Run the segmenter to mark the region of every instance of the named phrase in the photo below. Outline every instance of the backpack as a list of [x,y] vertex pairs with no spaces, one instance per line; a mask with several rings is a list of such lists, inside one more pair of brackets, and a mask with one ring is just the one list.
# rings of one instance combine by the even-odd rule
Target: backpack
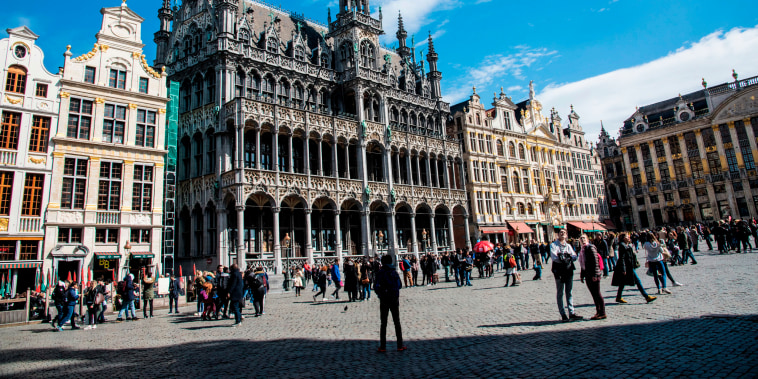
[[125,281],[119,281],[117,284],[117,294],[122,295],[126,292],[126,285]]
[[228,286],[229,276],[223,275],[219,275],[217,278],[217,286],[218,290],[222,291],[226,291],[228,290]]
[[265,280],[262,274],[256,274],[251,277],[250,283],[250,287],[253,289],[258,289],[262,287],[265,283]]
[[66,302],[66,291],[64,287],[59,285],[57,285],[54,289],[52,296],[53,299],[56,303],[61,304]]
[[399,261],[398,262],[398,266],[401,271],[405,271],[404,265],[402,260],[401,260]]

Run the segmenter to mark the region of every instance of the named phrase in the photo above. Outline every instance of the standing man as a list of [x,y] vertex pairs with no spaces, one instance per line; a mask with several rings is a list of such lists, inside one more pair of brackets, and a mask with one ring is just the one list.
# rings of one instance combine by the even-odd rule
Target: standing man
[[169,310],[168,314],[179,313],[178,306],[178,299],[180,292],[180,284],[178,280],[172,272],[170,277],[169,284]]
[[[155,279],[152,274],[151,271],[147,271],[146,275],[143,277],[142,282],[143,318],[147,319],[153,317],[153,309],[154,293],[153,286],[154,288]],[[149,316],[148,313],[148,305],[149,307]]]
[[381,353],[386,352],[386,332],[388,313],[391,311],[397,340],[397,351],[404,351],[408,349],[403,343],[402,330],[399,315],[399,292],[402,285],[401,281],[395,269],[392,256],[386,255],[381,258],[382,267],[376,275],[376,280],[374,289],[380,300],[380,319],[381,323],[380,330],[380,346],[377,351]]
[[[584,318],[575,314],[574,309],[572,292],[573,286],[573,275],[575,268],[573,263],[578,257],[571,245],[567,243],[566,238],[567,233],[565,229],[561,229],[556,240],[550,246],[550,255],[552,262],[551,270],[554,275],[557,292],[557,303],[562,321],[567,322],[573,320],[579,320]],[[563,300],[564,292],[566,299],[569,315],[566,315]]]
[[[215,285],[217,293],[217,296],[215,300],[216,312],[215,317],[218,321],[221,312],[224,318],[231,318],[228,315],[229,301],[228,297],[229,293],[228,283],[229,285],[230,275],[227,268],[222,265],[218,265],[215,280]],[[223,313],[221,310],[223,306]]]
[[[122,314],[126,313],[126,320],[139,320],[135,315],[135,307],[134,303],[135,299],[135,287],[133,281],[134,275],[130,273],[126,277],[124,281],[125,284],[123,293],[121,294],[122,298],[122,306],[118,314],[117,321],[123,321]],[[131,318],[129,318],[129,313],[131,310]]]
[[[409,260],[407,258],[403,257],[401,270],[403,271],[405,288],[406,287],[413,286],[414,284],[413,279],[411,273],[411,264]],[[382,259],[382,263],[384,262]]]
[[235,318],[235,322],[232,327],[238,326],[241,322],[241,304],[243,297],[244,299],[243,283],[242,277],[237,263],[235,263],[231,266],[231,270],[229,274],[228,285],[228,293],[230,302],[231,310],[234,314]]

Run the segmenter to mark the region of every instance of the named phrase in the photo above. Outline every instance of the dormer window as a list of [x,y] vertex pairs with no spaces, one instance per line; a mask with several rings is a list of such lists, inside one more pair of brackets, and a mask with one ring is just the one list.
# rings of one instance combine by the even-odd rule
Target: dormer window
[[117,69],[111,69],[109,79],[109,87],[114,88],[121,89],[125,89],[126,75],[126,71]]
[[302,46],[297,46],[294,51],[294,58],[298,61],[305,61],[305,55],[304,50]]
[[266,50],[270,53],[278,54],[278,43],[277,39],[273,37],[269,37],[267,40],[267,43]]
[[249,44],[250,40],[250,37],[248,32],[247,29],[240,29],[239,36],[239,38],[240,42],[246,45]]
[[361,62],[363,67],[371,68],[375,68],[375,61],[376,59],[374,46],[368,41],[364,40],[361,44]]
[[17,66],[11,66],[8,70],[5,89],[8,92],[23,94],[25,93],[27,73],[23,67]]

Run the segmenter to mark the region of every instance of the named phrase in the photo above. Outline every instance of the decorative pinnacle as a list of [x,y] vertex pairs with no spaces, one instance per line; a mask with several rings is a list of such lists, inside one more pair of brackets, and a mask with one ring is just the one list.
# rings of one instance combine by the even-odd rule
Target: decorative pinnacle
[[476,86],[473,86],[473,94],[476,94]]
[[732,71],[732,76],[736,82],[738,79],[738,75],[734,69]]
[[701,84],[705,90],[706,87],[707,89],[707,83],[705,79],[703,77],[702,80]]
[[434,48],[432,35],[430,30],[429,32],[428,40],[429,50],[429,54],[434,54],[436,53]]
[[401,32],[405,33],[404,25],[402,15],[400,11],[398,11],[399,16],[398,17],[398,33],[402,33]]

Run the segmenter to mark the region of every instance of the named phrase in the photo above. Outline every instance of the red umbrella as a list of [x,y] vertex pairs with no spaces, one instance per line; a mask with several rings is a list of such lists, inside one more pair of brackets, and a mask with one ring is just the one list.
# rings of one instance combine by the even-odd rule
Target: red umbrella
[[68,272],[67,281],[71,282],[70,281],[72,280],[71,276],[71,272],[70,271]]
[[77,282],[76,272],[74,272],[73,275],[73,282]]
[[473,250],[476,252],[481,253],[485,253],[489,251],[494,249],[494,245],[490,242],[486,240],[484,240],[479,242],[474,246]]
[[115,282],[115,269],[113,269],[112,272],[112,282]]

